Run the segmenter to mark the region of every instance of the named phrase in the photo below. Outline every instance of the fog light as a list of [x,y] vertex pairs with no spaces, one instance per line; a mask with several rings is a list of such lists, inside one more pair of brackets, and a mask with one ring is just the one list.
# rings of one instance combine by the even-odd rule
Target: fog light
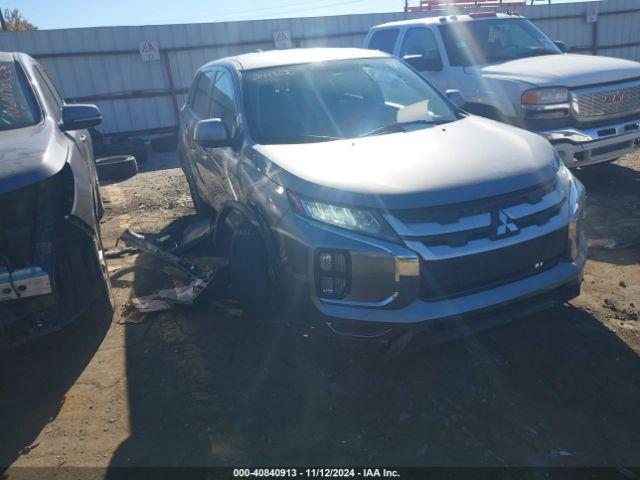
[[351,280],[350,258],[348,252],[342,251],[320,251],[316,257],[316,273],[318,297],[325,298],[340,299],[345,297],[349,293]]
[[320,270],[324,272],[332,272],[334,263],[333,258],[333,253],[324,252],[320,253],[318,258]]
[[327,296],[333,296],[334,294],[334,286],[333,277],[322,276],[321,279],[320,283],[320,287],[322,295]]

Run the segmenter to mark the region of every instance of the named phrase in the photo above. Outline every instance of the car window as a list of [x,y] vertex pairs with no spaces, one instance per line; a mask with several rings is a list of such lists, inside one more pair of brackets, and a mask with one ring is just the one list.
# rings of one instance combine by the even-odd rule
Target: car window
[[451,66],[465,66],[513,60],[530,56],[561,54],[559,48],[540,30],[526,19],[492,19],[443,25],[439,27],[441,32]]
[[54,100],[57,107],[61,108],[64,104],[63,98],[55,86],[50,77],[44,68],[40,66],[36,66],[36,70],[40,73],[43,79],[45,84]]
[[422,77],[398,59],[389,57],[335,61],[267,68],[246,72],[243,76],[243,89],[250,133],[258,143],[267,144],[290,143],[307,143],[365,136],[388,127],[390,131],[404,123],[419,123],[414,128],[429,128],[433,125],[457,120],[455,112],[442,96]]
[[209,113],[209,118],[221,118],[231,136],[235,135],[236,115],[235,96],[233,82],[231,75],[226,71],[220,71],[217,76],[211,92],[211,101]]
[[368,48],[374,50],[379,50],[391,54],[393,53],[395,44],[398,36],[399,30],[397,29],[382,29],[384,30],[379,30],[373,33]]
[[209,118],[210,105],[212,82],[215,72],[211,70],[208,71],[205,71],[200,74],[197,79],[191,96],[191,102],[190,104],[193,111],[200,119]]
[[59,99],[49,87],[45,78],[42,72],[38,68],[34,68],[35,76],[44,96],[44,101],[50,106],[56,117],[60,117],[60,108],[62,107],[62,103]]
[[418,28],[410,28],[405,34],[399,56],[402,58],[407,55],[420,55],[429,60],[437,60],[441,58],[437,43],[433,32],[427,28],[420,27]]
[[14,61],[4,61],[0,63],[0,130],[7,130],[25,127],[36,124],[40,119],[40,113],[33,93],[22,71]]

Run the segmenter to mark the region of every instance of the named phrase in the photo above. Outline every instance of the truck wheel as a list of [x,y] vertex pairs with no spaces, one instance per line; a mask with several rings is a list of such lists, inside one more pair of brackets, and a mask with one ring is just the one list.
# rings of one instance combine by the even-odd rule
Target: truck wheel
[[240,304],[246,316],[253,318],[261,318],[273,313],[277,305],[277,293],[269,271],[269,264],[267,250],[262,240],[256,231],[250,225],[242,225],[233,232],[231,240],[229,258],[229,269],[231,285],[233,294]]
[[136,159],[132,156],[128,155],[121,155],[117,156],[113,156],[100,158],[95,159],[98,176],[101,181],[110,180],[121,180],[130,178],[136,175],[138,171]]

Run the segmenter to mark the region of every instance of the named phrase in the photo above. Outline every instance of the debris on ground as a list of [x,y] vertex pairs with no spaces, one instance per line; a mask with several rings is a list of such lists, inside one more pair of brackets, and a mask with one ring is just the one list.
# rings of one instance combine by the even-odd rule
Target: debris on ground
[[[164,289],[150,295],[132,298],[126,306],[127,310],[124,316],[126,321],[138,323],[144,320],[144,314],[169,310],[177,305],[192,306],[206,289],[220,278],[217,274],[224,269],[219,268],[207,273],[202,272],[198,266],[170,251],[165,250],[147,239],[143,235],[128,229],[121,234],[120,239],[131,248],[143,251],[182,271],[186,274],[183,286],[168,289]],[[211,231],[211,221],[207,219],[196,222],[186,229],[182,237],[183,241],[172,251],[185,252],[193,248],[210,235]],[[169,241],[165,237],[164,242]]]
[[174,253],[179,255],[194,248],[212,235],[212,224],[211,219],[207,217],[191,224],[183,231],[180,241],[172,251]]
[[21,449],[19,453],[22,455],[26,455],[27,454],[34,449],[40,444],[40,442],[36,442],[32,444],[24,447]]
[[602,305],[605,308],[611,311],[616,319],[626,321],[637,321],[639,318],[638,312],[632,310],[635,310],[635,306],[632,302],[630,305],[630,309],[624,308],[619,308],[613,301],[608,298],[605,298]]
[[190,277],[203,280],[206,278],[196,265],[170,252],[163,249],[154,243],[146,239],[143,235],[128,229],[121,234],[120,238],[126,245],[137,248],[157,258],[162,261],[183,271]]
[[125,247],[118,249],[110,250],[105,252],[105,258],[110,259],[120,258],[126,255],[141,253],[139,249],[134,247]]

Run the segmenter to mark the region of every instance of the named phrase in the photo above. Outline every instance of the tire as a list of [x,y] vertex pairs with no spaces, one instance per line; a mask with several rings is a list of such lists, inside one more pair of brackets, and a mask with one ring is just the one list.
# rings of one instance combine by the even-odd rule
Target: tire
[[137,174],[138,170],[136,159],[132,156],[128,155],[121,155],[119,156],[114,156],[99,158],[96,159],[96,169],[100,180],[121,180],[133,177]]
[[102,149],[104,156],[134,156],[139,166],[142,165],[148,160],[148,153],[147,146],[142,142],[134,142],[130,143],[119,143],[105,144]]
[[247,224],[241,226],[233,232],[230,248],[229,259],[229,271],[232,291],[235,298],[240,304],[246,317],[254,319],[265,317],[273,313],[277,306],[277,292],[269,270],[269,261],[267,251],[263,241],[255,230]]

